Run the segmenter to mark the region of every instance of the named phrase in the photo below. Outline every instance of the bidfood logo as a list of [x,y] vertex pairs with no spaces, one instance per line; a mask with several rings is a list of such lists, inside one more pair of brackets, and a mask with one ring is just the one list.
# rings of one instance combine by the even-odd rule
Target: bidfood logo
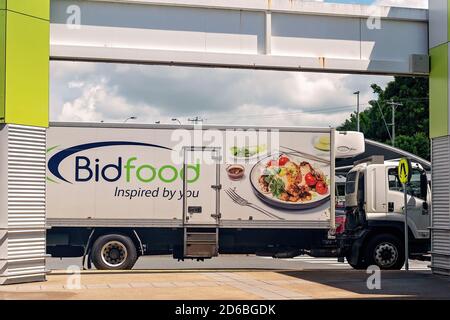
[[[129,157],[125,159],[119,155],[115,161],[106,163],[99,157],[92,158],[83,154],[83,152],[94,149],[116,146],[133,146],[153,148],[171,151],[173,150],[170,148],[154,144],[135,142],[109,141],[78,145],[62,150],[51,157],[48,162],[48,168],[51,174],[59,180],[69,183],[73,183],[61,173],[61,163],[68,158],[73,156],[73,171],[74,182],[115,182],[121,180],[128,183],[136,182],[149,183],[156,181],[161,181],[165,183],[170,183],[183,178],[183,169],[169,164],[157,167],[140,159],[136,156]],[[188,165],[189,178],[187,182],[192,183],[198,180],[200,175],[200,164]]]

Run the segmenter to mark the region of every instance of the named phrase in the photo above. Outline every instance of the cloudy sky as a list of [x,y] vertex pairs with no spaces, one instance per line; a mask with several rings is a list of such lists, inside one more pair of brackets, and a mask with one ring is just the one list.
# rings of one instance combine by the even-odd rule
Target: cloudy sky
[[[186,124],[189,117],[199,116],[210,124],[219,124],[333,126],[340,125],[355,109],[356,100],[352,92],[360,90],[362,110],[367,106],[367,102],[375,97],[370,88],[372,82],[384,86],[392,77],[267,71],[195,68],[181,67],[65,62],[52,61],[51,66],[51,121],[120,122],[133,115],[138,118],[132,122],[151,123],[158,121],[170,124],[173,117]],[[374,0],[378,4],[426,7],[427,0]],[[369,4],[375,2],[371,0],[334,0],[329,2],[362,3]]]

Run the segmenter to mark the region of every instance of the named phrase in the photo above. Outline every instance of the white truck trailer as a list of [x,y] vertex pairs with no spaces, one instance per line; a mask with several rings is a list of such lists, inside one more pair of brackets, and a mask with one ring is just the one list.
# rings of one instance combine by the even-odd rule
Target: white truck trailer
[[311,250],[319,250],[337,246],[334,241],[335,221],[335,203],[334,166],[336,157],[351,157],[364,152],[364,136],[355,132],[337,132],[331,128],[278,128],[195,126],[51,123],[47,138],[47,250],[52,256],[65,257],[83,256],[98,269],[130,269],[140,255],[172,254],[177,259],[204,259],[227,253],[250,253],[292,256]]

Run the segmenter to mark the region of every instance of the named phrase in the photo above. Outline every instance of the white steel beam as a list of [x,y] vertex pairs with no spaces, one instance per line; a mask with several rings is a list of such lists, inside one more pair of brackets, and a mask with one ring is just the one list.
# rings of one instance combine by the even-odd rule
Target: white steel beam
[[[164,64],[266,69],[381,74],[428,74],[428,66],[417,68],[417,63],[411,63],[411,56],[425,57],[428,53],[428,10],[323,3],[311,1],[286,0],[89,0],[51,0],[51,59],[152,64]],[[80,16],[74,19],[74,7],[79,8]],[[376,23],[367,25],[367,21],[372,22],[381,19],[380,29]],[[78,19],[81,25],[72,25]]]

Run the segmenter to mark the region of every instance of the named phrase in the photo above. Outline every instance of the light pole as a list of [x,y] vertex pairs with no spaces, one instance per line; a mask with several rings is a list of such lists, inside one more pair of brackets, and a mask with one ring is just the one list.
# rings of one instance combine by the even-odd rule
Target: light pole
[[129,117],[122,122],[125,123],[129,120],[135,120],[138,118],[134,116],[130,116],[132,117]]
[[403,106],[403,104],[401,103],[395,103],[391,98],[391,101],[386,104],[390,105],[392,108],[392,124],[391,122],[392,128],[392,133],[391,140],[392,138],[392,143],[391,143],[394,148],[395,146],[395,108],[399,106]]
[[360,132],[360,115],[359,117],[360,109],[360,91],[357,91],[352,94],[358,95],[357,96],[357,110],[356,114],[357,120],[357,131]]
[[173,118],[170,120],[178,122],[179,125],[182,125],[181,121],[177,118]]

